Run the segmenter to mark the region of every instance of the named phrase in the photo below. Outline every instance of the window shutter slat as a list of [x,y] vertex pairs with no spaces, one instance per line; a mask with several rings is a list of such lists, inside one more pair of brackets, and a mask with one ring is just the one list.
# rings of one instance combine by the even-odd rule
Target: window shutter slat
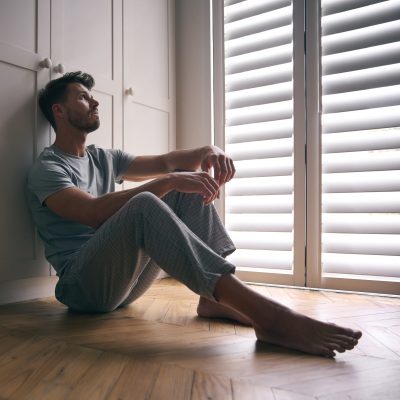
[[237,38],[226,42],[225,45],[225,55],[228,57],[245,54],[278,46],[285,45],[291,42],[291,33],[292,35],[290,24],[289,26],[281,27],[264,32]]
[[324,114],[322,117],[322,122],[324,129],[324,133],[329,133],[355,131],[370,129],[388,128],[400,126],[400,106],[392,106],[394,107],[389,107],[374,109],[360,110],[336,113]]
[[233,143],[252,142],[264,140],[287,138],[292,137],[293,127],[293,123],[291,119],[285,119],[287,120],[270,121],[258,123],[250,123],[233,126],[227,126],[225,130],[227,143]]
[[385,1],[387,0],[324,0],[322,12],[322,16],[327,15],[340,13],[342,12],[359,8]]
[[226,192],[228,196],[255,195],[282,194],[291,194],[293,190],[293,181],[291,173],[290,176],[284,177],[285,176],[273,177],[260,177],[236,179],[232,183],[227,189]]
[[379,192],[400,191],[400,170],[396,171],[380,171],[354,172],[336,173],[326,174],[324,177],[323,189],[325,193],[342,193],[365,192]]
[[322,260],[324,267],[324,272],[328,274],[336,275],[340,274],[342,276],[346,274],[349,274],[363,278],[366,276],[373,276],[382,279],[382,277],[393,278],[400,278],[400,271],[399,267],[400,263],[400,256],[390,256],[350,254],[323,253]]
[[371,234],[400,234],[400,215],[392,214],[340,214],[338,213],[333,215],[327,214],[323,215],[323,222],[326,233],[340,233]]
[[287,157],[292,155],[293,147],[293,142],[291,138],[284,139],[260,141],[244,143],[227,144],[226,148],[228,152],[234,160],[249,160],[282,157]]
[[337,74],[322,76],[322,91],[323,95],[356,91],[395,85],[400,85],[400,76],[399,72],[400,68],[400,64],[393,64],[391,65],[370,68],[358,71],[345,72],[341,74]]
[[269,269],[274,270],[287,271],[288,274],[291,271],[293,262],[293,256],[292,251],[278,251],[260,250],[254,249],[250,250],[242,249],[237,249],[229,258],[232,263],[238,267],[267,270]]
[[323,193],[322,200],[323,212],[330,213],[362,213],[360,214],[369,213],[400,213],[400,193],[396,192],[374,192],[372,193]]
[[229,1],[225,1],[225,23],[227,23],[261,14],[265,13],[289,6],[290,6],[290,0],[271,0],[267,2],[265,1],[254,0],[244,1],[240,0],[231,5]]
[[400,170],[400,155],[397,151],[389,153],[385,151],[378,151],[371,154],[370,152],[361,151],[359,152],[351,152],[340,154],[335,153],[333,154],[324,154],[324,161],[323,172],[326,173],[351,172],[374,171],[379,171]]
[[275,213],[291,213],[293,205],[293,199],[291,195],[269,195],[267,196],[228,196],[226,200],[226,209],[228,213],[248,214]]
[[262,159],[238,161],[235,163],[237,171],[235,177],[237,178],[250,178],[259,177],[280,176],[284,176],[291,175],[293,170],[293,161],[292,157],[279,157],[281,158],[269,159]]
[[323,244],[323,251],[327,253],[334,253],[379,255],[400,256],[400,241],[398,235],[386,234],[367,234],[325,233]]
[[292,2],[287,0],[247,0],[224,8],[225,16],[225,149],[235,162],[236,176],[226,187],[225,209],[226,213],[225,220],[227,228],[237,248],[229,258],[238,267],[270,269],[278,269],[286,273],[293,268],[293,81],[293,47]]
[[280,64],[276,66],[261,68],[256,70],[244,71],[245,72],[225,76],[225,85],[227,93],[237,90],[248,89],[256,87],[276,84],[286,82],[290,82],[292,79],[292,63]]
[[233,231],[254,232],[292,232],[292,220],[291,215],[283,214],[240,214],[242,215],[234,214],[227,214],[225,220],[226,228]]
[[[392,0],[384,2],[375,2],[367,6],[323,16],[321,21],[322,35],[329,35],[347,31],[353,31],[353,30],[397,20],[400,12],[400,2],[396,0]],[[322,3],[322,11],[324,9],[325,0]]]
[[395,42],[398,40],[400,29],[400,25],[398,20],[382,24],[359,29],[351,32],[351,34],[345,32],[327,36],[322,38],[322,45],[324,48],[324,54],[327,55],[366,48]]
[[231,232],[231,237],[237,246],[242,249],[252,250],[266,250],[289,251],[292,249],[293,243],[293,236],[290,231],[289,233],[282,232]]
[[392,64],[400,63],[400,42],[395,42],[372,47],[374,48],[365,48],[346,52],[346,56],[342,53],[328,55],[323,58],[323,74],[325,75],[336,74],[351,71],[355,71]]
[[390,86],[384,87],[341,94],[327,95],[324,98],[323,110],[324,114],[375,108],[395,106],[400,104],[400,85]]
[[342,132],[327,134],[323,135],[322,145],[323,153],[345,153],[357,151],[366,151],[390,149],[397,150],[400,146],[400,131],[391,129],[384,129],[377,131],[360,131],[354,132],[350,135],[346,132]]
[[[291,24],[292,15],[291,6],[287,7],[279,8],[270,12],[258,14],[229,23],[225,23],[225,40],[229,40],[277,28]],[[226,10],[227,19],[229,20],[229,10]]]
[[226,58],[225,64],[226,74],[232,74],[276,65],[291,62],[292,58],[292,50],[290,45],[283,45],[275,48],[257,51],[248,54],[244,54],[228,58]]
[[226,122],[227,126],[238,125],[252,123],[272,121],[291,118],[293,111],[293,104],[291,100],[289,101],[284,101],[277,103],[269,103],[267,108],[265,105],[261,105],[239,108],[241,109],[227,109],[226,114]]
[[232,92],[226,93],[226,107],[229,109],[252,106],[257,105],[261,105],[289,100],[292,98],[292,86],[291,82],[272,85],[264,86]]

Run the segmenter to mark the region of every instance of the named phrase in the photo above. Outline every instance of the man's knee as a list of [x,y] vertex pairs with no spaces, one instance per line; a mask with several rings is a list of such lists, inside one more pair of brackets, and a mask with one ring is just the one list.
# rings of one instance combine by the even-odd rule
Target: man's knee
[[164,210],[168,211],[168,208],[163,201],[151,192],[141,192],[133,197],[133,198],[129,200],[128,205],[134,212],[138,212],[145,215],[152,215],[160,210],[164,209]]
[[128,203],[133,205],[139,208],[139,209],[143,209],[146,207],[152,207],[160,205],[162,202],[157,196],[150,192],[141,192],[130,199]]

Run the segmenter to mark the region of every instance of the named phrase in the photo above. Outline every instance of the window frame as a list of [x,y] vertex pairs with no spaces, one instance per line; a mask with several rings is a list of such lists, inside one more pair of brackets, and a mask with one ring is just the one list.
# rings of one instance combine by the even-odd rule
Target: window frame
[[[294,144],[294,240],[293,251],[294,263],[293,274],[284,274],[265,272],[259,269],[238,269],[237,274],[243,281],[313,288],[389,294],[400,294],[400,281],[392,279],[363,276],[359,277],[343,276],[323,276],[321,264],[321,222],[322,218],[321,209],[321,157],[321,93],[320,20],[321,0],[292,0],[293,12],[293,61],[296,65],[293,80],[294,132],[293,136]],[[213,131],[214,143],[221,148],[225,147],[224,125],[225,117],[224,86],[224,0],[210,0],[212,13],[212,55],[213,123]],[[216,205],[223,221],[225,212],[224,201],[224,192]]]

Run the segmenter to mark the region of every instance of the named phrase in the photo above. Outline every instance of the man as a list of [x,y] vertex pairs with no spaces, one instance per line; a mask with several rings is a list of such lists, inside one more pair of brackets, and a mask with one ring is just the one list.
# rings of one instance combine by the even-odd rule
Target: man
[[[95,81],[89,74],[74,72],[52,81],[40,92],[39,105],[56,132],[55,144],[44,150],[32,168],[28,178],[28,198],[34,219],[45,245],[46,257],[56,270],[60,280],[56,287],[56,298],[75,311],[108,312],[132,302],[145,292],[157,276],[161,268],[200,295],[198,310],[199,316],[228,318],[253,326],[259,340],[310,353],[330,357],[353,348],[361,336],[361,332],[318,321],[297,313],[255,292],[234,276],[235,267],[224,258],[236,249],[220,222],[212,203],[219,193],[219,188],[234,176],[235,170],[232,160],[219,149],[213,146],[172,152],[155,156],[133,156],[119,150],[107,150],[85,145],[87,134],[99,128],[98,103],[90,93]],[[115,192],[115,183],[124,180],[144,180],[153,179],[137,188]],[[216,173],[213,179],[208,172],[212,167]]]

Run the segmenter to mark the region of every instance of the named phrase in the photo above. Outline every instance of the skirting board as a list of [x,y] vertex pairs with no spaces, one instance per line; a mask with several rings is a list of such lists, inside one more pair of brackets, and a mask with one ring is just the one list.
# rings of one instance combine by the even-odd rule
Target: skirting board
[[17,302],[54,296],[55,286],[59,278],[55,276],[46,276],[44,277],[32,278],[10,281],[0,282],[0,305],[4,304]]

